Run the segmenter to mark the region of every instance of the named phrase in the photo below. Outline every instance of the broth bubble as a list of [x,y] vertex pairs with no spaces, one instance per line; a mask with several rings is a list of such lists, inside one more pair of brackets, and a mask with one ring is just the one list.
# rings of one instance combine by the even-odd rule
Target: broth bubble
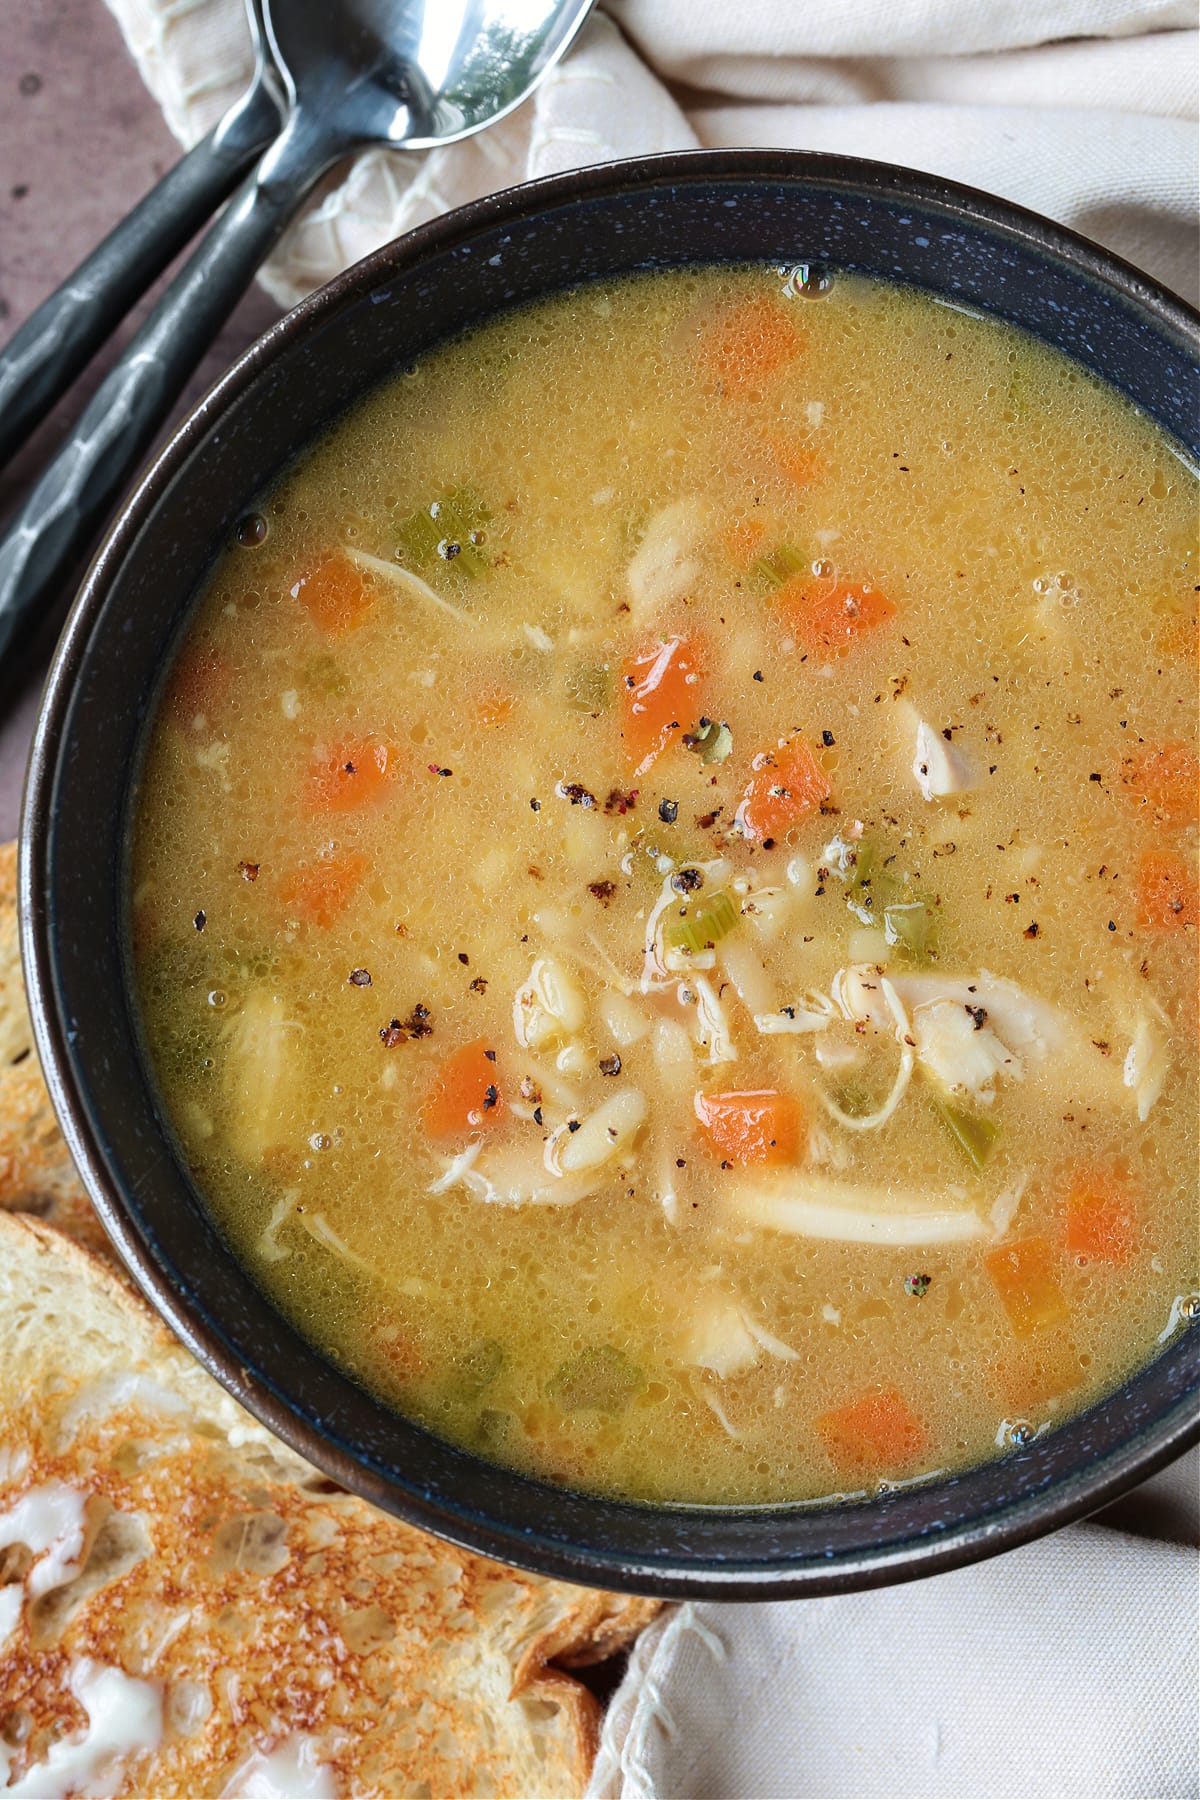
[[267,540],[269,532],[268,522],[261,514],[252,513],[245,516],[236,527],[235,535],[238,544],[244,547],[257,547]]
[[819,264],[801,263],[790,269],[785,285],[785,292],[800,298],[820,298],[829,293],[833,285],[833,275]]

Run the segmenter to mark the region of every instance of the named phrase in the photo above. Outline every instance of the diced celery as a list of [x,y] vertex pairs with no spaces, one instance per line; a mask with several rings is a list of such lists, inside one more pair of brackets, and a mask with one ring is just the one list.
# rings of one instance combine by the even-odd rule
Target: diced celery
[[785,542],[769,552],[759,557],[750,565],[749,574],[758,583],[768,588],[775,587],[810,567],[810,559],[794,545]]
[[498,1459],[512,1454],[522,1437],[519,1421],[509,1412],[493,1408],[483,1408],[478,1415],[475,1431],[475,1440],[480,1452]]
[[883,926],[887,944],[899,947],[913,960],[927,960],[932,951],[934,920],[932,910],[924,900],[888,904],[883,911]]
[[853,871],[849,874],[846,902],[850,910],[865,924],[877,924],[881,920],[886,906],[901,898],[900,885],[883,866],[877,846],[868,839],[858,844]]
[[328,654],[320,654],[308,659],[303,665],[301,678],[306,688],[328,697],[338,697],[344,695],[348,685],[345,673],[334,657]]
[[398,535],[399,560],[420,567],[435,561],[444,562],[468,578],[474,578],[489,566],[487,557],[476,540],[492,517],[491,512],[474,489],[465,486],[451,490],[444,497],[417,511],[401,524]]
[[740,915],[738,905],[728,892],[718,889],[692,905],[681,916],[677,914],[666,921],[663,932],[664,946],[670,950],[698,954],[714,946],[734,928]]
[[863,1086],[847,1084],[838,1090],[834,1097],[837,1105],[841,1111],[851,1118],[862,1118],[867,1117],[879,1109],[883,1097],[871,1094]]
[[876,843],[866,840],[858,845],[854,867],[849,877],[846,898],[847,907],[863,923],[881,926],[888,945],[899,948],[913,961],[928,960],[934,953],[934,913],[927,899],[915,893],[903,876],[892,871]]
[[569,708],[580,712],[592,714],[605,710],[610,703],[612,692],[612,677],[609,665],[581,664],[568,674],[566,685],[566,695]]
[[476,1399],[499,1375],[504,1359],[503,1347],[495,1340],[488,1338],[477,1343],[455,1361],[453,1365],[457,1388],[464,1398]]
[[596,1411],[610,1413],[622,1411],[645,1384],[642,1374],[623,1352],[612,1346],[605,1345],[585,1349],[562,1365],[549,1383],[548,1395],[565,1412]]
[[988,1160],[999,1135],[1000,1127],[997,1121],[989,1117],[969,1112],[936,1095],[933,1099],[934,1109],[976,1172],[980,1172]]

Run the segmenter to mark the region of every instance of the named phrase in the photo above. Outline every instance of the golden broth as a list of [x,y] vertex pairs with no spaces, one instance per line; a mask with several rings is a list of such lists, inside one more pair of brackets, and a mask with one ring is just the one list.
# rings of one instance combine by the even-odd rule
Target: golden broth
[[658,1501],[773,1502],[851,1491],[981,1461],[1058,1421],[1121,1380],[1188,1316],[1196,1283],[1196,482],[1162,434],[1078,367],[1011,330],[905,291],[844,278],[815,298],[759,268],[675,273],[598,285],[528,308],[438,352],[379,390],[298,466],[226,550],[190,630],[149,747],[134,856],[135,950],[149,1046],[189,1164],[238,1254],[299,1329],[401,1410],[491,1459],[568,1484]]

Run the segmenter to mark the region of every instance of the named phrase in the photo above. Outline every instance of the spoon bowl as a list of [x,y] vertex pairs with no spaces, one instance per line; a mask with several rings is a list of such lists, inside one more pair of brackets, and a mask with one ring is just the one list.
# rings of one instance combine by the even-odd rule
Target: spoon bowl
[[573,41],[594,0],[424,0],[398,8],[395,0],[289,0],[266,7],[266,35],[294,107],[317,108],[329,128],[339,122],[348,142],[378,142],[414,150],[428,150],[463,139],[503,117],[523,103]]

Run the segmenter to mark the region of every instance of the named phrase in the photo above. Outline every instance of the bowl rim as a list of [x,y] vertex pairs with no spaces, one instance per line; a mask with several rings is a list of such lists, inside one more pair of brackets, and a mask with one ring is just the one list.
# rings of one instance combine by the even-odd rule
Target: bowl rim
[[[198,401],[125,495],[82,581],[53,657],[38,713],[22,802],[18,890],[22,956],[35,1041],[58,1122],[105,1229],[148,1300],[198,1360],[249,1411],[311,1463],[369,1501],[468,1549],[567,1580],[668,1597],[773,1598],[841,1592],[923,1577],[1016,1547],[1110,1503],[1200,1440],[1200,1357],[1189,1354],[1190,1376],[1171,1403],[1147,1424],[1130,1409],[1130,1434],[1096,1465],[1084,1459],[1039,1491],[1023,1491],[1005,1505],[938,1535],[841,1555],[831,1564],[695,1562],[684,1555],[644,1561],[474,1520],[466,1530],[460,1515],[410,1489],[403,1494],[325,1436],[234,1357],[203,1321],[192,1316],[190,1295],[172,1283],[135,1228],[124,1196],[111,1182],[77,1085],[72,1044],[58,1009],[52,968],[54,923],[49,895],[50,807],[75,680],[110,589],[167,488],[221,415],[299,338],[388,278],[404,278],[429,256],[485,229],[553,208],[678,182],[806,183],[905,202],[995,234],[1034,254],[1048,255],[1152,317],[1195,358],[1200,347],[1200,313],[1129,263],[1068,228],[981,190],[888,163],[802,151],[742,149],[674,152],[598,164],[509,187],[440,216],[383,246],[308,296],[253,342]],[[1200,1331],[1182,1333],[1170,1350],[1200,1349]],[[783,1506],[727,1510],[776,1517],[799,1509]],[[687,1515],[688,1508],[650,1506],[642,1512]],[[1096,1404],[1111,1408],[1121,1391]]]

